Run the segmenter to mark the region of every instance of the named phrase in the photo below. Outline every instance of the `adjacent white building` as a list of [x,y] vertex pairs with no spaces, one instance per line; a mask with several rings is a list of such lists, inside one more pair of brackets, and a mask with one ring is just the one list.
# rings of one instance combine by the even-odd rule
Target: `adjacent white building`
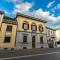
[[47,35],[46,38],[47,36],[47,42],[49,47],[56,47],[56,30],[48,27],[46,27],[46,31]]

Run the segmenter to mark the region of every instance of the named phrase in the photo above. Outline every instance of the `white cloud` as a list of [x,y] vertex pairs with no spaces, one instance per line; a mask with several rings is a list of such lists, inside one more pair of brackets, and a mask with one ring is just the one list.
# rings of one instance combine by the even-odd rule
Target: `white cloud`
[[53,8],[50,10],[53,12],[55,12],[55,9]]
[[8,2],[17,2],[19,0],[5,0]]
[[9,12],[5,11],[6,14],[9,14]]
[[8,11],[4,10],[5,14],[10,15],[10,13]]
[[15,3],[18,2],[22,2],[24,0],[6,0],[7,2],[11,2]]
[[53,8],[55,9],[59,9],[60,8],[60,4],[58,4]]
[[15,5],[13,13],[16,14],[18,12],[31,16],[38,18],[39,18],[46,21],[50,21],[50,26],[55,25],[59,25],[60,23],[60,16],[56,17],[55,18],[53,13],[52,15],[49,11],[43,11],[41,8],[31,12],[29,10],[32,8],[33,4],[34,3],[25,2],[24,3],[18,4]]
[[60,24],[60,16],[56,17],[55,18],[53,13],[52,16],[49,11],[45,11],[45,12],[41,9],[39,9],[33,12],[33,16],[39,18],[43,20],[50,21],[51,21],[51,24],[55,25],[56,24]]
[[45,12],[41,9],[39,9],[33,12],[33,14],[34,16],[43,20],[48,20],[48,18],[50,14],[50,12],[49,11]]
[[60,4],[58,4],[57,7],[58,10],[60,8]]
[[19,12],[24,13],[24,12],[28,12],[31,7],[32,9],[33,3],[25,2],[24,3],[18,4],[16,4],[13,12],[15,13]]
[[54,17],[54,14],[52,14],[50,15]]
[[53,12],[55,12],[56,9],[60,9],[60,4],[58,4],[50,10]]
[[50,2],[47,6],[48,8],[52,6],[53,3],[55,3],[55,1]]
[[54,17],[54,14],[50,14],[50,12],[48,11],[44,11],[41,9],[36,10],[32,12],[29,12],[29,10],[32,6],[29,5],[31,4],[25,4],[28,6],[26,6],[23,4],[19,5],[16,5],[15,8],[14,13],[20,12],[30,16],[32,16],[36,18],[39,18],[46,21],[51,21],[51,24],[55,25],[56,24],[60,24],[60,16],[56,17]]

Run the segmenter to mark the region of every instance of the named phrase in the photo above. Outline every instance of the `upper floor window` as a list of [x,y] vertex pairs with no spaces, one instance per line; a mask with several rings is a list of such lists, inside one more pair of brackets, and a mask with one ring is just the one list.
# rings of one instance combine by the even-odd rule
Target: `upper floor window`
[[51,31],[51,35],[53,35],[53,31]]
[[8,25],[6,31],[12,31],[12,26],[10,25]]
[[50,34],[50,30],[49,28],[47,33],[48,33],[49,36]]
[[1,32],[1,28],[0,26],[0,30]]
[[32,31],[36,31],[37,29],[37,27],[35,23],[32,23],[31,27]]
[[50,29],[50,35],[54,34],[53,33],[52,29],[51,31]]
[[53,36],[55,34],[54,30],[53,32]]
[[39,31],[42,32],[44,31],[43,27],[40,23],[39,27]]
[[28,30],[29,29],[29,25],[27,21],[24,21],[23,23],[23,27],[22,25],[23,29]]

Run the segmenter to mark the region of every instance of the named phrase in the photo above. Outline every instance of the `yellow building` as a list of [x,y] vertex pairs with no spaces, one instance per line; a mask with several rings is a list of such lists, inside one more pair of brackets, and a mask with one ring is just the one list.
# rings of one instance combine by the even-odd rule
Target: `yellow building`
[[0,11],[0,29],[1,27],[2,21],[4,16],[4,12]]
[[39,48],[44,47],[45,49],[48,45],[47,46],[46,33],[45,24],[43,24],[47,22],[40,19],[32,17],[22,14],[17,14],[16,18],[17,20],[18,25],[17,32],[16,46],[17,49],[27,49],[25,48],[29,49],[34,48]]
[[60,28],[59,28],[57,29],[56,30],[56,42],[57,44],[56,43],[57,47],[59,47],[60,49]]
[[25,31],[26,27],[25,29],[22,27],[24,23],[27,23],[29,25],[27,31],[28,32],[32,32],[31,27],[31,25],[36,25],[37,27],[36,33],[41,33],[41,29],[40,31],[39,28],[40,26],[43,30],[42,29],[42,33],[45,33],[45,27],[44,23],[46,23],[46,21],[41,21],[43,20],[32,17],[21,14],[17,15],[18,28],[18,30],[23,31]]
[[2,21],[0,33],[0,48],[6,48],[4,49],[10,48],[14,48],[16,44],[15,45],[16,41],[16,35],[17,27],[16,20],[12,18],[5,16],[4,17]]
[[56,34],[57,42],[60,41],[60,29],[56,29]]

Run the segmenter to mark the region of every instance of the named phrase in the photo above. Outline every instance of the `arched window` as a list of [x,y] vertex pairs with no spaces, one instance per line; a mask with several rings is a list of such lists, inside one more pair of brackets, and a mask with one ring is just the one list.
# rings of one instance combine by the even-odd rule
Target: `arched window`
[[37,31],[37,25],[34,23],[32,23],[31,26],[31,30],[33,31]]
[[24,21],[23,24],[23,26],[22,26],[24,30],[28,30],[29,29],[29,25],[27,21]]
[[39,31],[42,32],[44,31],[43,27],[40,23],[39,27]]

